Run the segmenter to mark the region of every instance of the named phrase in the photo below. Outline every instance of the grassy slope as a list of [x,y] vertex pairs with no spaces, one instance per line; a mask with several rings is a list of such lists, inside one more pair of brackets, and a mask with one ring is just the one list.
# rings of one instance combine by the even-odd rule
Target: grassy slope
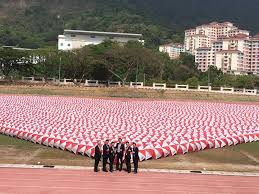
[[226,102],[246,102],[255,103],[259,102],[259,96],[230,95],[232,94],[221,94],[202,92],[195,92],[175,91],[151,90],[123,88],[96,88],[74,87],[69,87],[47,86],[0,86],[0,94],[15,94],[38,95],[57,95],[66,96],[89,97],[111,97],[134,98],[142,98],[159,99],[196,100],[200,100]]

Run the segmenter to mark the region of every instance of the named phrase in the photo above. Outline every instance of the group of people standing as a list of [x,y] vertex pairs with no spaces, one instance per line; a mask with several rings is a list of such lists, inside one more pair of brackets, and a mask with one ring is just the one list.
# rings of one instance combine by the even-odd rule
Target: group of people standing
[[126,165],[128,174],[129,173],[131,173],[131,159],[133,159],[134,167],[134,173],[136,174],[138,171],[139,151],[137,145],[136,147],[136,143],[132,143],[132,148],[127,140],[126,144],[123,144],[121,138],[119,138],[117,143],[113,142],[112,141],[109,145],[109,140],[105,141],[103,147],[101,141],[98,141],[98,142],[95,148],[95,154],[94,159],[95,157],[94,171],[96,172],[100,171],[98,169],[99,163],[102,158],[103,162],[103,166],[102,170],[105,172],[108,172],[107,167],[108,161],[109,159],[109,171],[112,172],[114,171],[114,162],[116,158],[116,170],[121,171],[123,166],[123,161],[125,160]]

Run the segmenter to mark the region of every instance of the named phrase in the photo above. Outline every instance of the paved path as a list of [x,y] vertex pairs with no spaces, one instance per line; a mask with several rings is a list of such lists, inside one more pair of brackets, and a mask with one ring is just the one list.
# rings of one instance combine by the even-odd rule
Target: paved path
[[151,194],[176,193],[174,194],[189,193],[201,194],[208,193],[228,193],[226,194],[235,193],[259,193],[259,177],[225,176],[213,175],[191,174],[156,173],[146,172],[142,172],[137,175],[132,174],[128,174],[124,172],[104,173],[95,173],[91,171],[83,170],[72,170],[50,169],[31,169],[9,168],[0,168],[0,194],[33,194],[37,193],[46,194],[79,194],[83,193],[92,194],[97,194],[101,193],[110,194],[125,194],[132,193]]

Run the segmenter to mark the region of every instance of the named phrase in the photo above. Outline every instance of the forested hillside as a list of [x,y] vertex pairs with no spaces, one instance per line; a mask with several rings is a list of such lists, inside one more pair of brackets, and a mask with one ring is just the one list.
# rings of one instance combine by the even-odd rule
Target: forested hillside
[[143,33],[148,47],[153,47],[165,42],[172,40],[178,42],[183,40],[183,29],[207,22],[216,21],[230,21],[235,23],[242,28],[249,29],[254,33],[259,32],[259,0],[251,0],[247,1],[241,0],[164,0],[160,1],[156,0],[0,0],[0,45],[15,45],[23,47],[35,48],[44,46],[55,45],[57,41],[57,35],[62,32],[64,28],[88,30],[96,30]]

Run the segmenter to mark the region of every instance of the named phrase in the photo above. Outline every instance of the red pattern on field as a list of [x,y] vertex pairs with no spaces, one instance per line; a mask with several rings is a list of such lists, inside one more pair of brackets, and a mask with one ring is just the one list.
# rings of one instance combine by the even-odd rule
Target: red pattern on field
[[48,146],[59,148],[86,155],[93,156],[94,152],[94,147],[98,139],[115,139],[122,137],[132,142],[136,142],[140,149],[140,159],[144,160],[152,158],[157,158],[197,151],[209,148],[217,148],[255,141],[259,141],[259,105],[200,102],[162,101],[158,101],[118,99],[114,100],[108,99],[90,99],[66,97],[11,96],[5,95],[0,97],[0,132],[5,134]]

